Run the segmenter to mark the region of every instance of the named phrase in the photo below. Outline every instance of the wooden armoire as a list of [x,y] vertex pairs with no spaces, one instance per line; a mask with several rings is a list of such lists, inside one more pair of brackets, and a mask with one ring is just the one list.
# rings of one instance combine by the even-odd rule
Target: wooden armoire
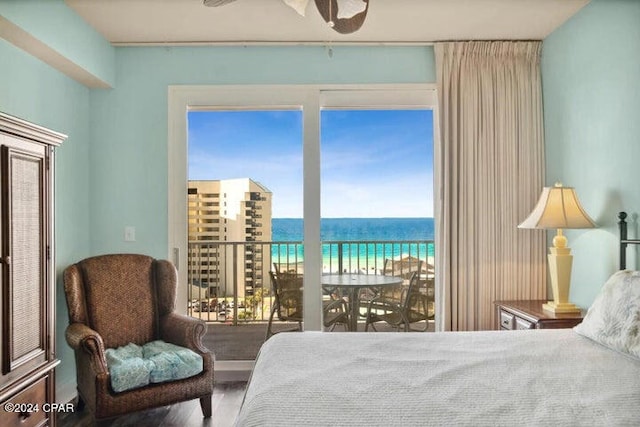
[[54,149],[62,143],[66,136],[0,112],[0,299],[0,426],[50,426],[55,424],[55,414],[51,405],[55,400],[54,368],[58,363],[55,357],[55,267],[53,252]]

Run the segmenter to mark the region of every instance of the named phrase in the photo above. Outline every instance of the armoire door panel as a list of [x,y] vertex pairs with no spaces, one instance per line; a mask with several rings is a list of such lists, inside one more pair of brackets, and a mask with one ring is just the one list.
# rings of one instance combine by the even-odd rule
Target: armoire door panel
[[46,207],[44,195],[45,185],[45,154],[11,147],[3,147],[3,180],[5,187],[3,209],[3,215],[10,228],[3,231],[4,239],[5,277],[3,289],[3,299],[5,303],[2,319],[3,329],[3,356],[2,371],[6,374],[34,359],[41,359],[46,350],[45,343],[46,316],[45,245],[45,227]]

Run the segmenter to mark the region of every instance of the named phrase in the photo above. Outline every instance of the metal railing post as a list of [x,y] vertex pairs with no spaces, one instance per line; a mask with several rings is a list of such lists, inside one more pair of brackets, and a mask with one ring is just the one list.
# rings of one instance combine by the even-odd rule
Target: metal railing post
[[233,297],[233,326],[237,326],[237,315],[238,303],[237,299],[238,293],[238,249],[239,244],[234,244],[233,247],[233,290],[234,288]]

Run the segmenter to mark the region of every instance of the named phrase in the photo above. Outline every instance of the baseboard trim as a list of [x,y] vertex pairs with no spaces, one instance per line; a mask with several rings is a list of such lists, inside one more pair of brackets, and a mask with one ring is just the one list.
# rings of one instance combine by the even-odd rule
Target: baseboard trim
[[214,361],[214,378],[215,382],[224,382],[245,381],[249,380],[255,362],[250,360],[234,361],[228,361]]
[[56,403],[60,403],[65,404],[71,402],[75,400],[77,396],[77,387],[75,382],[70,382],[72,383],[67,383],[56,386]]

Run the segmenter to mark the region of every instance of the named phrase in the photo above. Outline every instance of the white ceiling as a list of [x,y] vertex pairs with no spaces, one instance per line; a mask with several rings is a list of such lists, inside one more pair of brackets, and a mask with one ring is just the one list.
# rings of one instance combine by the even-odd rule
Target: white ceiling
[[198,43],[273,42],[350,43],[421,43],[445,40],[542,40],[583,7],[590,0],[371,0],[367,18],[361,30],[349,35],[342,35],[328,28],[316,8],[314,0],[310,0],[306,10],[306,17],[302,17],[280,0],[238,0],[221,7],[204,7],[201,0],[65,0],[68,5],[113,44]]

